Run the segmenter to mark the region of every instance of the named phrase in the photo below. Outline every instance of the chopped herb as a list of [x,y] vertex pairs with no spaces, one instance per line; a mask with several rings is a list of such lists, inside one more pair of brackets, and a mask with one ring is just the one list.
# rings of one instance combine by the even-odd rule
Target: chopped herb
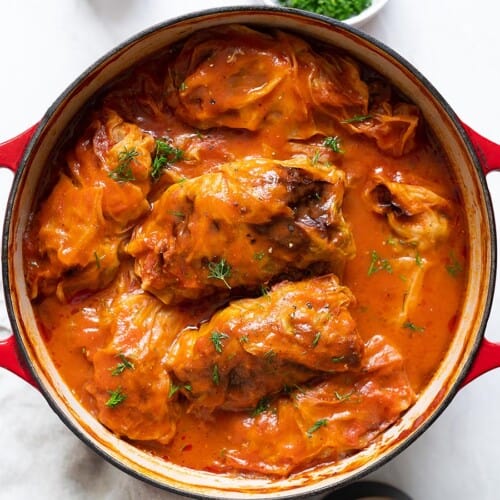
[[403,327],[415,332],[422,332],[426,329],[424,327],[418,326],[414,324],[414,323],[410,321],[406,321],[403,325]]
[[311,160],[312,165],[316,165],[319,161],[320,157],[320,151],[315,151],[314,155]]
[[214,364],[212,368],[212,380],[214,384],[218,386],[220,382],[220,377],[219,368],[217,364]]
[[177,392],[182,388],[183,388],[188,391],[190,391],[192,390],[192,386],[188,384],[181,386],[174,384],[173,383],[170,387],[169,391],[168,396],[169,399],[173,397],[173,395]]
[[342,121],[341,123],[345,123],[346,124],[362,122],[372,118],[372,116],[370,115],[354,115],[354,116],[348,119]]
[[165,139],[156,139],[155,154],[152,165],[151,176],[154,180],[159,179],[163,170],[168,166],[182,160],[184,156],[184,151],[173,146]]
[[260,261],[264,258],[265,254],[264,252],[257,252],[255,253],[254,254],[254,260]]
[[222,341],[228,339],[229,337],[230,336],[226,334],[215,330],[211,332],[210,337],[211,340],[217,353],[221,354],[223,349],[223,345]]
[[121,360],[114,368],[110,368],[112,377],[113,376],[117,376],[124,372],[126,368],[127,369],[135,369],[135,365],[122,354],[117,355]]
[[311,438],[313,433],[320,429],[322,427],[327,426],[329,420],[325,419],[321,419],[319,420],[318,420],[308,429],[306,433],[309,438]]
[[268,296],[270,291],[270,288],[267,286],[263,284],[260,287],[261,295],[264,296]]
[[419,267],[423,267],[424,262],[422,258],[418,252],[417,252],[415,256],[415,261],[417,266]]
[[231,267],[225,259],[221,258],[219,262],[210,262],[208,265],[209,272],[208,279],[218,279],[224,282],[228,289],[232,289],[231,288],[226,279],[231,277],[232,271]]
[[95,250],[94,255],[97,269],[99,269],[101,268],[101,264],[100,262],[101,256],[100,258],[96,251]]
[[188,179],[186,177],[182,177],[176,181],[177,184],[181,184],[187,181]]
[[389,272],[387,273],[392,273],[392,266],[389,261],[389,260],[378,255],[377,251],[371,250],[371,260],[370,265],[368,271],[368,277],[375,273],[382,270]]
[[329,148],[336,153],[343,153],[343,151],[341,148],[341,141],[340,137],[336,136],[332,136],[334,137],[326,137],[323,143],[324,146]]
[[349,400],[354,391],[344,394],[340,394],[339,392],[335,391],[334,392],[336,399],[342,402],[345,401]]
[[332,357],[331,359],[333,363],[340,363],[345,361],[345,356],[339,356],[337,357]]
[[317,346],[321,337],[321,332],[317,332],[314,337],[313,341],[312,342],[312,346],[315,347]]
[[244,336],[241,336],[239,340],[241,344],[245,343],[248,343],[249,341],[249,339],[247,335],[242,335]]
[[119,386],[117,389],[113,390],[109,390],[108,393],[111,397],[105,403],[107,407],[113,408],[119,405],[124,402],[127,397],[122,391],[122,390]]
[[355,0],[341,1],[337,0],[333,1],[317,0],[279,0],[282,5],[289,7],[310,11],[340,20],[344,20],[359,14],[372,4],[372,0]]
[[386,241],[387,244],[393,246],[395,246],[397,243],[397,239],[395,238],[391,235]]
[[131,167],[131,163],[139,154],[135,148],[128,149],[126,148],[118,154],[118,163],[117,167],[108,174],[110,178],[118,182],[126,182],[135,180]]
[[173,211],[167,211],[168,214],[174,216],[174,217],[183,218],[185,217],[185,214],[183,212],[177,211],[171,210]]
[[457,277],[463,270],[462,266],[455,256],[453,252],[450,255],[448,263],[446,267],[447,272],[453,277]]
[[179,87],[179,91],[182,91],[180,92],[187,90],[188,87],[186,83],[184,82],[182,82]]
[[269,398],[265,397],[263,397],[258,401],[257,405],[250,415],[253,417],[255,417],[268,410],[270,406],[270,402]]

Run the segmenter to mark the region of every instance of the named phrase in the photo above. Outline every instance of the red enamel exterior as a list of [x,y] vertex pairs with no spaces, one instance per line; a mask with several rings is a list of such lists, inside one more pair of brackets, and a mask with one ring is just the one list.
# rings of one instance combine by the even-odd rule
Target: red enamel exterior
[[0,144],[0,166],[6,167],[15,172],[18,167],[26,146],[33,135],[38,125],[37,123],[17,136],[5,142]]

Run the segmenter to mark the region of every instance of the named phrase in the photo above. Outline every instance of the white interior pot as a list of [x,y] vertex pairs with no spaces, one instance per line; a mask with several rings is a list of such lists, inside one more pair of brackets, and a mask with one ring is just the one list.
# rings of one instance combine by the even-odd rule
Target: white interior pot
[[[49,403],[72,431],[99,453],[118,467],[146,481],[182,494],[213,498],[279,498],[300,497],[340,486],[359,478],[393,457],[412,442],[430,424],[449,402],[463,381],[480,345],[490,308],[495,272],[495,232],[491,205],[480,161],[457,117],[434,88],[409,64],[391,50],[348,26],[323,17],[291,10],[264,8],[235,8],[207,11],[170,21],[139,34],[100,60],[67,89],[49,110],[35,130],[24,152],[12,189],[4,233],[4,279],[10,317],[17,341],[36,381]],[[284,479],[257,479],[189,470],[152,456],[119,439],[98,422],[82,407],[62,380],[48,353],[38,328],[26,290],[23,270],[22,239],[40,182],[44,178],[47,160],[61,138],[65,135],[84,105],[102,88],[135,63],[195,31],[228,23],[242,23],[284,29],[340,47],[360,61],[376,70],[419,106],[423,115],[448,155],[465,207],[469,237],[470,262],[464,307],[458,320],[455,337],[435,376],[414,405],[391,427],[366,449],[333,465],[325,465],[301,472]]]

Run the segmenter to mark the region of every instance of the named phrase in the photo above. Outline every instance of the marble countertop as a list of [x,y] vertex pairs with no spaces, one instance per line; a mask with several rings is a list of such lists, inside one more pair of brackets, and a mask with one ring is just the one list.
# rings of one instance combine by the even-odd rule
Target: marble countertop
[[[58,95],[85,69],[114,46],[142,29],[173,16],[209,7],[260,3],[256,0],[28,0],[5,1],[0,2],[0,142],[11,138],[38,121]],[[464,121],[491,140],[500,143],[500,74],[498,32],[500,4],[497,0],[390,0],[379,16],[364,26],[364,30],[393,48],[418,68],[434,85]],[[0,499],[97,499],[120,500],[124,498],[172,500],[179,497],[144,484],[124,474],[98,457],[75,437],[56,416],[38,392],[7,371],[0,369]],[[416,500],[439,500],[443,498],[492,500],[500,498],[500,371],[492,371],[461,390],[438,420],[410,448],[368,477],[385,481],[404,490]],[[496,298],[486,334],[490,340],[500,340],[500,301]],[[496,213],[500,213],[500,174],[492,173],[487,177]],[[2,220],[11,180],[10,173],[0,169],[0,203]],[[0,305],[0,334],[10,329],[3,301]]]

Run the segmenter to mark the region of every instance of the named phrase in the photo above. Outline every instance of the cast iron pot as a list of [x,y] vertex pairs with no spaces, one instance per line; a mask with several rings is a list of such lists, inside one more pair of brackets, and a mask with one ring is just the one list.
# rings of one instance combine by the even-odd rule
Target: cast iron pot
[[[69,87],[48,111],[39,124],[0,146],[0,163],[16,172],[8,206],[3,236],[3,274],[6,300],[14,335],[0,344],[0,365],[20,375],[39,389],[65,424],[87,444],[116,466],[141,479],[174,492],[201,498],[283,498],[302,497],[337,488],[360,478],[395,456],[423,432],[447,405],[461,386],[487,370],[500,366],[500,345],[483,339],[492,299],[495,273],[496,239],[492,207],[484,175],[500,165],[500,147],[483,138],[462,124],[450,107],[428,81],[398,54],[368,36],[332,19],[291,9],[255,7],[209,10],[168,21],[139,34],[98,61]],[[93,418],[74,397],[59,375],[42,340],[27,293],[23,272],[22,239],[37,188],[44,175],[48,157],[86,102],[131,65],[196,31],[229,23],[243,23],[290,30],[338,46],[380,73],[417,104],[449,157],[465,207],[469,237],[470,262],[464,306],[457,323],[457,332],[439,369],[414,406],[395,424],[366,449],[333,465],[325,465],[281,479],[256,479],[189,470],[144,453],[116,437]]]

